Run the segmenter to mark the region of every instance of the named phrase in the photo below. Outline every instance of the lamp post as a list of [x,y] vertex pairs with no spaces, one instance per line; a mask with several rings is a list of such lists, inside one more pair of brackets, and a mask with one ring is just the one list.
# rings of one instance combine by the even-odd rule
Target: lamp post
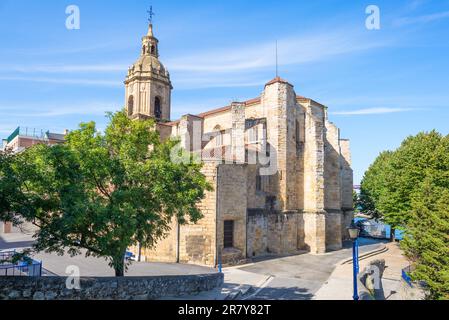
[[353,281],[354,291],[353,300],[359,300],[357,284],[357,276],[359,271],[358,260],[358,238],[360,230],[358,229],[353,220],[349,228],[348,229],[349,236],[352,241],[353,247]]

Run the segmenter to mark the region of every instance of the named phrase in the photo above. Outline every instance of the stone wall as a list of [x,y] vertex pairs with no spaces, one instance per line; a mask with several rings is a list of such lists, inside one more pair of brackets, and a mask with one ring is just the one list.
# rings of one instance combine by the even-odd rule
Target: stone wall
[[[247,165],[231,164],[222,164],[218,166],[217,181],[217,230],[218,252],[219,256],[223,252],[224,246],[224,221],[229,220],[234,221],[234,249],[239,250],[240,258],[233,253],[233,259],[242,259],[246,257],[247,219]],[[224,264],[228,261],[222,261]]]
[[247,234],[247,252],[249,257],[264,255],[268,253],[282,254],[295,253],[298,249],[298,213],[284,213],[272,212],[260,209],[249,209],[248,215]]
[[293,253],[293,252],[297,251],[297,213],[275,213],[268,216],[269,220],[268,229],[268,248],[269,252],[281,254]]
[[231,108],[232,133],[231,141],[232,149],[232,154],[236,162],[241,164],[245,162],[245,103],[232,103]]
[[111,277],[99,278],[80,278],[80,284],[81,290],[69,290],[66,286],[66,277],[0,277],[0,300],[152,300],[167,297],[180,296],[194,294],[204,291],[208,291],[221,286],[224,280],[223,273],[211,273],[213,274],[195,275],[171,276],[135,277],[129,277],[115,278]]
[[[206,161],[204,173],[216,188],[198,205],[205,216],[197,223],[178,227],[175,221],[169,236],[160,242],[150,255],[149,259],[211,265],[216,265],[222,255],[222,262],[226,264],[225,252],[233,261],[272,252],[284,254],[299,249],[305,249],[317,254],[341,248],[343,238],[347,237],[346,228],[352,217],[352,174],[349,141],[340,139],[338,128],[327,120],[327,108],[312,100],[296,96],[293,86],[285,81],[278,79],[267,84],[259,99],[245,103],[234,103],[215,112],[202,114],[202,119],[189,115],[183,116],[171,134],[181,136],[182,146],[189,150],[197,150],[192,144],[193,123],[198,120],[203,134],[207,135],[219,129],[227,131],[223,143],[236,154],[238,164],[219,164]],[[266,120],[267,136],[259,131],[259,137],[271,147],[270,157],[276,169],[268,176],[262,175],[262,190],[255,190],[259,165],[241,164],[244,144],[250,151],[261,146],[253,144],[245,145],[245,123],[249,118]],[[223,248],[223,224],[225,220],[234,220],[234,248],[228,252]],[[263,212],[255,216],[247,214],[248,209]],[[213,138],[209,143],[203,143],[202,147],[216,146]]]
[[332,123],[326,120],[325,151],[325,169],[324,173],[325,187],[324,201],[325,209],[337,210],[341,210],[341,202],[342,198],[341,189],[341,174],[340,151],[340,133],[338,128]]
[[[213,187],[213,191],[207,191],[203,200],[197,205],[204,217],[195,224],[180,225],[178,231],[178,225],[174,219],[171,225],[171,228],[164,239],[159,240],[156,246],[151,249],[143,249],[143,255],[146,261],[171,262],[178,262],[212,266],[216,266],[216,198],[216,184],[217,168],[215,162],[205,162],[201,171]],[[133,252],[137,255],[136,247],[132,249]]]
[[311,104],[309,104],[306,109],[305,134],[304,167],[304,188],[305,192],[304,197],[304,210],[307,212],[324,212],[324,161],[325,157],[324,153],[325,133],[324,121],[325,117],[325,111],[322,107]]
[[342,209],[343,213],[342,226],[342,235],[343,239],[349,239],[349,235],[346,228],[349,226],[354,216],[353,205],[353,175],[351,154],[350,147],[350,141],[345,139],[340,140],[341,155],[340,159],[341,165],[341,178],[342,200]]
[[326,212],[326,222],[325,226],[326,230],[325,238],[326,236],[326,251],[333,251],[338,250],[342,248],[342,220],[343,216],[341,212],[335,212],[337,213],[330,212]]
[[299,218],[301,223],[297,225],[303,228],[304,239],[302,247],[300,249],[308,250],[310,253],[315,254],[325,253],[326,251],[325,235],[326,221],[326,215],[324,212],[320,213],[319,212],[311,213],[301,213]]
[[297,178],[297,157],[295,135],[295,131],[296,123],[299,111],[296,101],[296,95],[292,85],[285,82],[281,81],[267,84],[261,98],[262,103],[266,111],[267,117],[267,137],[268,143],[274,150],[276,154],[277,178],[273,180],[277,185],[275,189],[277,198],[277,204],[276,209],[282,211],[296,210],[298,202],[298,194],[296,186]]
[[197,205],[204,217],[195,224],[184,225],[180,227],[180,238],[179,261],[183,263],[190,263],[211,266],[216,266],[216,246],[217,210],[217,168],[215,163],[211,162],[205,162],[201,171],[212,185],[214,190],[206,192],[205,198]]
[[247,253],[248,257],[260,256],[268,253],[268,223],[269,225],[268,213],[266,210],[260,209],[250,209],[248,213],[247,228]]

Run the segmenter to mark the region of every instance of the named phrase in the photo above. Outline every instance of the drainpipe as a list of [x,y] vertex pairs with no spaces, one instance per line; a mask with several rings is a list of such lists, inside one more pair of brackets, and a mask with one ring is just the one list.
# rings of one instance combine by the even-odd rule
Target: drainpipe
[[176,263],[180,263],[180,225],[178,219],[177,222],[177,237],[176,254]]
[[219,192],[218,188],[219,172],[219,166],[217,166],[217,175],[216,173],[217,180],[215,184],[215,196],[216,204],[215,223],[215,250],[214,254],[215,268],[219,266],[220,262],[219,259],[219,255],[218,236],[218,221],[219,209],[218,196]]

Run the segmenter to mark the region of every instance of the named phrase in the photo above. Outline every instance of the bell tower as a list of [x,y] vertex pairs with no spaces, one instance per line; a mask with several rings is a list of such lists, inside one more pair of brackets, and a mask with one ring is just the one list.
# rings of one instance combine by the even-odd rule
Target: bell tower
[[128,69],[128,73],[125,82],[125,106],[128,116],[132,119],[141,119],[154,118],[157,122],[169,121],[171,110],[171,94],[172,86],[169,73],[159,60],[159,56],[158,39],[154,36],[152,23],[150,21],[148,32],[142,39],[141,54],[138,60]]

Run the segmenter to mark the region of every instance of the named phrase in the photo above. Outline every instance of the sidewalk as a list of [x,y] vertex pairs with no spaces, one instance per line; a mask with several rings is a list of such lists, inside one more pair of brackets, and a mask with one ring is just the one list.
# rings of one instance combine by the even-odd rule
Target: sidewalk
[[[401,277],[401,273],[402,269],[408,266],[408,262],[404,256],[403,256],[398,243],[388,243],[386,245],[388,251],[360,261],[360,270],[363,270],[372,260],[385,259],[386,267],[382,280],[382,284],[384,289],[384,293],[387,300],[395,300],[399,299],[399,288]],[[323,286],[318,290],[314,297],[314,300],[352,300],[353,290],[353,267],[351,263],[347,264],[342,264],[340,263]]]
[[224,283],[222,287],[206,292],[202,292],[196,295],[192,295],[179,297],[167,297],[163,299],[178,300],[223,300],[227,299],[234,300],[237,296],[239,297],[252,294],[263,288],[264,285],[269,282],[271,277],[269,276],[239,270],[237,267],[223,268],[224,278]]

